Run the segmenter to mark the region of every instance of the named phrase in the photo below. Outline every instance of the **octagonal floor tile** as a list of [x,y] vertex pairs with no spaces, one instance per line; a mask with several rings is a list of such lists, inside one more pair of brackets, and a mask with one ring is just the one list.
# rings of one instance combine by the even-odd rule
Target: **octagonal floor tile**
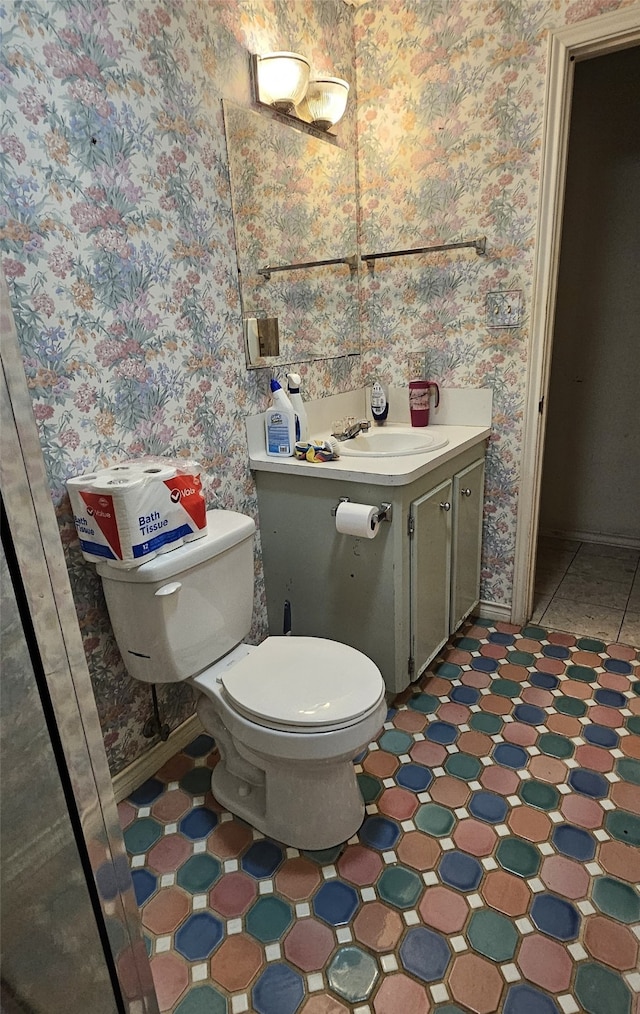
[[503,870],[495,870],[487,873],[481,888],[481,892],[488,905],[509,916],[514,917],[522,915],[527,911],[531,898],[531,892],[526,883],[518,876]]
[[539,810],[526,806],[521,806],[513,809],[509,815],[507,823],[514,834],[530,842],[542,842],[547,840],[551,831],[552,823],[547,814]]
[[387,817],[372,816],[365,819],[358,833],[362,843],[380,851],[392,849],[400,836],[400,828],[396,823]]
[[420,806],[415,816],[414,823],[423,831],[435,837],[444,837],[449,835],[455,823],[455,818],[451,810],[436,803],[427,803]]
[[551,894],[542,893],[536,896],[531,907],[531,919],[540,931],[561,941],[570,941],[576,939],[580,930],[581,917],[579,912],[570,902]]
[[202,893],[207,891],[213,884],[220,874],[221,867],[219,861],[207,853],[203,853],[191,856],[179,869],[177,875],[177,882],[180,887],[192,894]]
[[621,976],[615,972],[597,963],[585,962],[578,967],[574,990],[579,1001],[588,1014],[629,1014],[631,1007],[631,993]]
[[151,810],[153,817],[164,822],[169,823],[176,821],[185,814],[192,804],[192,800],[183,792],[178,788],[173,790],[164,792],[160,798],[154,803]]
[[188,966],[182,958],[171,952],[153,957],[150,962],[152,975],[160,1011],[171,1011],[188,985],[189,981]]
[[498,1008],[503,987],[503,980],[495,965],[491,962],[474,954],[469,953],[456,957],[449,978],[449,986],[454,999],[476,1014],[493,1014]]
[[504,916],[490,909],[483,908],[473,913],[466,931],[467,938],[475,950],[494,961],[503,962],[510,961],[514,954],[519,940],[519,935],[513,922]]
[[226,873],[212,889],[209,896],[209,901],[213,910],[226,918],[235,918],[244,914],[248,909],[257,896],[258,888],[256,882],[246,874],[238,871]]
[[370,949],[377,952],[386,953],[393,950],[401,936],[405,925],[399,913],[388,906],[378,901],[373,901],[364,905],[358,913],[353,924],[356,939]]
[[163,832],[163,828],[157,821],[147,817],[138,819],[125,830],[123,835],[127,851],[133,855],[146,853],[162,836]]
[[177,931],[175,935],[175,950],[190,961],[199,961],[209,957],[222,940],[224,932],[223,923],[209,912],[198,912],[189,916]]
[[383,862],[379,854],[363,845],[357,844],[348,846],[340,857],[337,864],[338,872],[342,878],[361,887],[374,884],[383,868]]
[[180,834],[171,834],[163,837],[151,849],[147,858],[148,865],[157,872],[164,874],[176,871],[192,854],[192,843]]
[[482,879],[483,869],[478,861],[465,853],[455,851],[444,853],[438,868],[441,880],[450,886],[462,891],[468,891],[475,890]]
[[216,989],[210,985],[200,985],[202,986],[191,987],[185,996],[174,1010],[174,1014],[227,1014],[227,999]]
[[355,890],[348,885],[338,880],[332,880],[324,883],[313,899],[313,909],[316,915],[330,925],[337,926],[346,925],[354,916],[359,906],[359,899]]
[[594,799],[572,793],[563,797],[561,808],[561,812],[568,822],[583,828],[590,830],[601,827],[604,819],[604,812],[600,803]]
[[593,885],[592,896],[594,904],[604,913],[624,923],[634,923],[640,921],[640,898],[630,885],[617,880],[611,877],[597,877]]
[[465,924],[469,912],[469,908],[465,898],[456,892],[446,887],[438,885],[427,889],[419,906],[420,915],[425,923],[445,934],[450,934],[459,932]]
[[450,775],[444,775],[435,780],[429,790],[431,796],[434,802],[453,809],[464,806],[469,798],[470,794],[470,790],[467,784],[460,780]]
[[496,851],[496,858],[498,862],[504,869],[521,877],[528,878],[536,875],[540,866],[541,858],[539,851],[530,843],[515,837],[505,837],[500,842]]
[[574,900],[586,897],[588,891],[590,879],[589,874],[583,865],[562,855],[553,855],[544,858],[541,869],[540,877],[544,883],[552,892]]
[[425,727],[427,720],[425,715],[416,710],[412,710],[410,705],[408,710],[399,711],[393,718],[393,724],[396,729],[409,733],[421,732]]
[[210,962],[211,978],[229,992],[233,992],[247,989],[264,963],[262,948],[254,939],[244,934],[237,934],[226,938],[220,947],[213,955]]
[[306,1001],[300,1010],[300,1014],[349,1014],[348,1008],[340,1001],[326,993],[312,996]]
[[320,884],[322,879],[319,869],[314,863],[302,856],[298,856],[287,859],[277,872],[275,878],[276,889],[288,899],[294,901],[299,901],[309,898]]
[[555,993],[567,990],[570,984],[573,967],[573,962],[566,948],[560,943],[539,934],[530,934],[523,939],[517,959],[517,963],[526,979],[545,989]]
[[468,818],[459,822],[453,834],[453,839],[457,847],[462,851],[477,857],[487,856],[491,854],[497,841],[497,834],[490,825],[472,818]]
[[184,891],[177,887],[169,887],[159,892],[146,904],[142,912],[142,919],[143,925],[156,935],[160,935],[173,933],[188,915],[191,909],[189,897]]
[[509,987],[505,999],[503,1010],[503,1014],[560,1014],[560,1009],[552,997],[537,988],[526,983],[520,983]]
[[492,792],[505,796],[514,795],[517,791],[520,784],[520,780],[516,772],[510,769],[502,767],[498,765],[492,765],[484,769],[479,780],[483,787]]
[[396,973],[385,977],[375,996],[373,1007],[375,1014],[397,1014],[400,1010],[407,1014],[422,1014],[431,1008],[426,993],[425,988],[402,973]]
[[253,1008],[257,1014],[294,1014],[298,1009],[304,996],[304,983],[302,977],[290,967],[282,963],[273,963],[260,975],[252,990]]
[[620,971],[632,970],[638,968],[638,953],[639,945],[637,939],[628,927],[603,916],[595,915],[589,917],[586,921],[584,933],[584,940],[585,946],[591,955],[598,961]]
[[287,935],[284,942],[284,950],[287,960],[294,964],[303,971],[308,972],[319,970],[324,966],[335,945],[334,935],[329,927],[315,919],[311,917],[297,920]]
[[401,909],[414,908],[423,890],[424,882],[414,871],[398,865],[395,865],[384,870],[377,884],[377,892],[383,900]]
[[399,787],[385,789],[380,798],[378,804],[379,811],[384,814],[400,821],[410,819],[416,811],[418,804],[415,794],[407,789]]
[[245,922],[247,932],[264,944],[279,940],[291,924],[293,917],[292,909],[286,902],[272,895],[264,895],[257,900],[246,915]]
[[327,971],[327,979],[332,990],[350,1003],[358,1003],[366,1000],[371,993],[379,974],[377,964],[374,958],[357,946],[350,945],[339,948],[329,964]]
[[256,879],[272,877],[283,861],[283,852],[281,847],[269,839],[261,839],[253,843],[242,856],[241,866],[244,871]]
[[451,951],[445,938],[439,934],[423,927],[412,927],[408,931],[399,949],[400,959],[405,969],[418,978],[425,982],[434,982],[442,979],[451,960]]
[[397,847],[397,854],[401,862],[420,871],[424,871],[434,869],[438,862],[442,853],[438,841],[419,831],[409,831],[404,834]]
[[249,826],[238,820],[234,820],[221,822],[213,831],[207,840],[207,850],[222,860],[237,858],[253,841],[252,831]]
[[398,757],[382,750],[371,751],[363,761],[363,769],[368,773],[379,778],[385,778],[392,777],[398,769],[400,765]]
[[597,859],[606,872],[621,880],[626,880],[633,884],[640,883],[640,850],[631,847],[616,841],[601,842]]

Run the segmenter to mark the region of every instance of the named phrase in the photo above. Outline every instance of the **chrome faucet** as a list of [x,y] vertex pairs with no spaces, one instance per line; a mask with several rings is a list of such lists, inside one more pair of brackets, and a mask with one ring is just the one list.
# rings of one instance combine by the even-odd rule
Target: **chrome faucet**
[[334,437],[339,441],[346,441],[355,437],[361,432],[365,432],[370,429],[371,423],[367,420],[363,420],[344,425],[344,429],[340,432],[335,432],[331,434]]

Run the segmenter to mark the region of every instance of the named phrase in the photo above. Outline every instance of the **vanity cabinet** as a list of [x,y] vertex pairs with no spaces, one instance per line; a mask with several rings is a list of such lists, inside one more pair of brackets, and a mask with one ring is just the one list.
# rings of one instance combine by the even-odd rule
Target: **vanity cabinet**
[[[311,475],[256,470],[259,522],[270,634],[282,634],[285,600],[291,602],[292,632],[296,635],[322,636],[347,643],[369,655],[381,670],[390,695],[395,695],[416,679],[478,602],[484,470],[483,440],[429,470],[422,477],[398,486],[386,484],[383,475],[355,480],[322,474],[322,466],[310,465]],[[391,503],[392,521],[381,523],[375,539],[359,538],[337,533],[333,512],[343,496],[360,503]]]

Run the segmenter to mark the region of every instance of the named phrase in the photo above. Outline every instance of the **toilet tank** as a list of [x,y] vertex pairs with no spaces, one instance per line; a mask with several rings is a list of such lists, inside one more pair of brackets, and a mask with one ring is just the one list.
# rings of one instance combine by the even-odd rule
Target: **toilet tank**
[[125,664],[131,676],[142,681],[157,683],[181,681],[200,672],[234,648],[249,633],[252,616],[254,574],[253,555],[254,520],[235,511],[213,510],[207,512],[207,535],[161,555],[138,567],[127,571],[112,567],[106,562],[97,563],[97,571],[101,578],[113,630]]

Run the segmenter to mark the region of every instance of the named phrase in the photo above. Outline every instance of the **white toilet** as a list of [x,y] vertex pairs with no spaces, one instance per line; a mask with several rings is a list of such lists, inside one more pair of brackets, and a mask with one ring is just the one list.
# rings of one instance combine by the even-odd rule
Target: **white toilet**
[[341,843],[357,832],[365,812],[352,761],[378,733],[386,717],[385,686],[379,670],[368,657],[347,645],[321,638],[287,636],[269,637],[257,648],[241,643],[250,630],[253,598],[253,519],[236,512],[216,509],[207,513],[208,534],[131,570],[119,570],[103,562],[97,565],[116,639],[130,675],[142,681],[156,683],[188,680],[199,692],[197,712],[204,727],[215,738],[221,757],[212,774],[212,792],[223,806],[269,836],[296,848],[318,850]]

